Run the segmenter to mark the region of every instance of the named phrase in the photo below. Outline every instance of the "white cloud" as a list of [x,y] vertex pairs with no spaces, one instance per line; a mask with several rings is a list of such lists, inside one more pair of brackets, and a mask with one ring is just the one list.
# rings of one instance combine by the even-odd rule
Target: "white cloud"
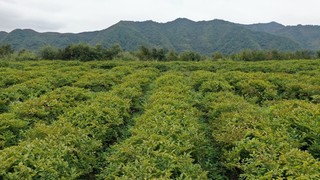
[[71,32],[92,31],[106,28],[116,23],[121,20],[134,20],[138,21],[151,20],[162,22],[171,21],[179,17],[185,17],[194,20],[203,20],[222,19],[234,22],[247,24],[251,23],[275,21],[285,24],[316,24],[320,25],[320,17],[317,10],[320,4],[318,0],[253,0],[161,0],[66,0],[0,0],[0,30],[10,31],[16,28],[32,28],[38,31],[50,31]]

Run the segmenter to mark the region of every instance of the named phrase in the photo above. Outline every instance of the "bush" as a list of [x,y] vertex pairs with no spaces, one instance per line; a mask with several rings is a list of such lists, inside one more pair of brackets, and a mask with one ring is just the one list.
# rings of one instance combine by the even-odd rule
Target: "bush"
[[31,99],[22,103],[18,104],[14,107],[13,112],[21,119],[28,121],[32,124],[38,121],[41,121],[49,124],[56,120],[57,120],[58,116],[67,110],[68,108],[75,107],[80,103],[85,101],[89,99],[90,97],[87,91],[81,88],[71,87],[65,87],[59,88],[51,92],[37,98]]
[[38,53],[39,53],[40,58],[43,59],[50,60],[59,59],[60,57],[60,53],[58,49],[52,46],[48,45],[41,47]]
[[156,80],[155,88],[146,105],[145,113],[135,121],[140,126],[134,126],[132,130],[132,136],[119,144],[114,146],[111,150],[109,155],[104,158],[108,163],[102,171],[101,178],[109,178],[113,179],[118,177],[130,179],[151,179],[155,178],[178,179],[198,178],[203,179],[207,179],[207,173],[203,170],[199,164],[194,164],[191,154],[193,152],[194,158],[198,158],[197,144],[203,143],[203,135],[199,130],[200,126],[197,122],[198,111],[189,104],[188,87],[185,86],[185,79],[181,76],[173,73],[169,73]]
[[115,55],[115,59],[119,60],[128,61],[135,61],[139,60],[139,58],[133,54],[129,52],[120,52],[119,55],[118,53],[116,57]]
[[102,59],[98,57],[100,56],[99,55],[95,50],[95,49],[87,44],[81,43],[79,44],[73,44],[66,47],[61,53],[61,58],[65,60],[76,60],[85,61],[89,61],[97,59]]
[[27,138],[26,140],[21,142],[16,146],[12,146],[1,151],[0,152],[0,159],[1,163],[0,170],[0,178],[9,179],[77,179],[92,172],[98,161],[96,158],[95,153],[101,147],[101,143],[89,137],[86,131],[74,127],[70,124],[65,122],[58,122],[50,126],[47,126],[42,124],[38,124],[26,134]]
[[38,60],[38,57],[32,52],[28,50],[21,50],[18,54],[14,56],[14,59],[18,61],[22,61],[33,60]]
[[212,57],[212,60],[220,60],[224,58],[223,54],[222,54],[219,52],[214,52],[211,57]]
[[10,55],[14,53],[14,51],[11,46],[12,45],[5,44],[7,45],[4,45],[0,46],[0,58],[3,58]]
[[201,55],[195,52],[189,51],[184,51],[186,52],[183,52],[180,54],[180,58],[179,59],[183,61],[200,61],[201,59]]
[[277,97],[277,93],[276,86],[267,81],[255,79],[251,80],[243,80],[239,82],[235,85],[235,87],[238,93],[246,98],[250,99],[255,103],[261,104],[263,102],[267,100],[272,100],[276,98]]

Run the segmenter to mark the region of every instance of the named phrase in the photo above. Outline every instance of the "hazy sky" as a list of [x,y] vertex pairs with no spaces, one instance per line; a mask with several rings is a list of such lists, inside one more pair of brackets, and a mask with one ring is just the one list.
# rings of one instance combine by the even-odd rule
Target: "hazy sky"
[[264,22],[276,21],[285,25],[308,24],[320,25],[320,15],[319,10],[320,4],[320,0],[0,0],[0,31],[10,31],[17,28],[30,28],[42,32],[48,31],[69,32],[78,32],[99,30],[104,29],[122,20],[131,20],[138,21],[151,20],[159,22],[168,22],[180,17],[188,18],[195,21],[204,20],[223,19],[228,21],[246,24]]

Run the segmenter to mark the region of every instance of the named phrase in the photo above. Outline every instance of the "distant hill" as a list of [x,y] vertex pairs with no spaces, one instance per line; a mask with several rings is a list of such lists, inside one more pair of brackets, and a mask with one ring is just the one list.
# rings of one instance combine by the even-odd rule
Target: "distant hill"
[[2,39],[6,36],[7,36],[8,33],[3,31],[0,31],[0,43]]
[[[304,48],[309,44],[309,32],[303,39],[294,35],[295,30],[290,30],[290,28],[274,22],[270,23],[249,25],[242,25],[221,20],[203,21],[195,22],[184,18],[180,18],[173,21],[165,23],[159,23],[152,21],[137,22],[129,21],[122,21],[106,29],[100,31],[77,33],[79,34],[69,33],[57,33],[51,32],[45,33],[41,33],[28,29],[23,30],[17,29],[9,33],[0,32],[0,44],[11,44],[15,50],[24,49],[29,49],[34,50],[44,45],[49,44],[61,48],[73,43],[85,42],[93,45],[100,44],[107,47],[112,45],[118,43],[126,50],[136,50],[142,45],[149,47],[156,47],[169,49],[173,49],[179,52],[189,50],[199,52],[205,54],[210,54],[217,51],[227,54],[234,53],[246,49],[254,49],[261,50],[272,49],[289,51]],[[320,44],[314,43],[307,49],[320,49]]]
[[299,45],[302,49],[313,50],[319,50],[320,48],[320,26],[306,25],[288,26],[284,26],[275,22],[270,22],[272,23],[255,24],[249,25],[244,25],[247,29],[259,32],[266,32],[274,35],[288,38],[294,41],[299,44]]
[[33,30],[27,29],[21,30],[23,29],[16,29],[8,34],[3,38],[1,43],[7,43],[12,45],[14,49],[18,50],[21,49],[29,49],[34,50],[39,48],[44,45],[49,44],[60,48],[72,43],[82,42],[83,40],[84,39],[80,38],[80,34],[62,33],[55,33],[51,32],[47,33],[39,33]]
[[159,23],[151,21],[140,22],[122,21],[107,29],[97,32],[97,36],[88,42],[91,44],[95,44],[99,43],[105,46],[110,46],[115,43],[119,43],[125,50],[135,50],[142,45],[150,47],[160,47],[168,49],[174,49],[179,52],[187,50],[195,51],[206,54],[209,54],[216,51],[219,51],[227,54],[239,51],[243,49],[270,49],[291,50],[295,50],[299,48],[298,44],[287,38],[280,37],[266,33],[251,31],[239,25],[221,20],[205,21],[196,22],[186,19],[181,18],[174,21],[166,23]]
[[283,25],[276,22],[272,22],[268,23],[260,23],[248,25],[245,25],[243,26],[251,30],[256,31],[264,32],[273,34],[274,33],[286,27],[286,26]]

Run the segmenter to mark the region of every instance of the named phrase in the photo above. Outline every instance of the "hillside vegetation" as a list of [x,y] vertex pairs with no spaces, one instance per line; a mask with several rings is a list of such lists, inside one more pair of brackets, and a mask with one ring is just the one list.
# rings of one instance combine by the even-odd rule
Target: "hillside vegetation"
[[31,50],[35,50],[45,45],[50,45],[59,48],[64,48],[69,45],[82,42],[93,45],[100,44],[105,47],[109,47],[116,43],[120,44],[126,51],[135,51],[141,46],[145,46],[151,48],[162,48],[179,52],[186,51],[194,51],[207,55],[216,52],[227,54],[236,53],[244,49],[259,50],[267,50],[292,51],[304,49],[309,50],[316,50],[320,49],[319,39],[320,35],[320,29],[317,25],[312,28],[308,26],[292,26],[288,27],[275,23],[248,25],[243,25],[220,20],[203,21],[195,22],[184,18],[180,18],[171,22],[163,23],[159,23],[152,21],[137,22],[129,21],[122,21],[106,29],[90,32],[85,32],[76,34],[72,33],[57,33],[51,32],[41,33],[28,29],[17,29],[9,33],[0,32],[0,44],[10,44],[16,50],[26,49]]
[[125,51],[119,44],[115,44],[107,49],[101,45],[92,46],[84,43],[78,43],[76,44],[71,44],[64,48],[57,48],[52,46],[46,45],[35,51],[25,50],[16,51],[9,45],[4,45],[0,46],[0,59],[7,61],[11,61],[44,60],[71,60],[90,61],[101,60],[105,61],[114,60],[120,60],[131,61],[135,60],[148,61],[160,61],[164,62],[169,61],[198,61],[213,60],[215,61],[220,60],[251,61],[281,60],[315,59],[320,58],[320,50],[316,51],[302,50],[293,51],[289,52],[285,51],[269,50],[252,50],[246,49],[234,54],[225,55],[219,52],[215,52],[210,55],[206,55],[191,51],[184,51],[180,53],[173,50],[169,50],[161,48],[149,48],[141,45],[138,51]]
[[284,26],[280,24],[273,22],[269,23],[261,24],[256,24],[244,26],[245,27],[251,30],[257,31],[260,32],[264,32],[278,36],[285,37],[290,39],[296,42],[300,45],[301,48],[311,50],[316,50],[320,49],[320,26],[316,25],[306,25],[288,26]]
[[70,61],[26,61],[22,62],[1,60],[0,68],[0,179],[240,179],[320,179],[320,60],[263,61],[259,62],[211,61],[194,62],[110,61],[94,61],[90,62]]

